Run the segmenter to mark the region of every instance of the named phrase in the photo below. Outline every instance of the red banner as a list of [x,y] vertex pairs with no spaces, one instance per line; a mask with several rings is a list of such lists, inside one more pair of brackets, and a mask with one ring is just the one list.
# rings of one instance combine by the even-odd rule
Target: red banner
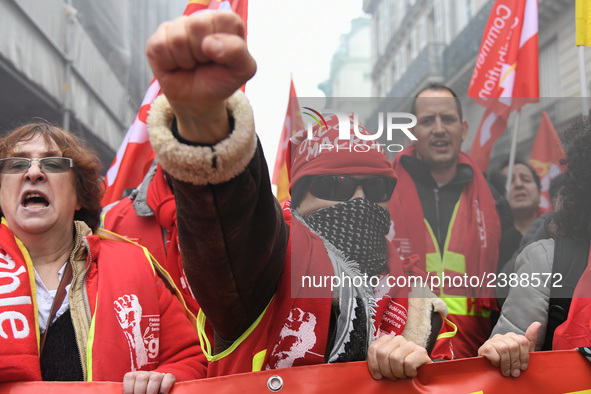
[[[433,363],[421,367],[417,378],[394,381],[385,380],[375,381],[369,374],[366,362],[316,365],[250,373],[186,382],[176,383],[171,394],[218,393],[259,393],[272,392],[268,386],[275,387],[282,394],[323,393],[353,393],[382,394],[392,392],[402,393],[441,394],[491,394],[495,393],[544,394],[591,393],[591,363],[575,350],[568,351],[536,352],[531,355],[529,367],[517,378],[503,377],[498,368],[492,367],[488,361],[482,358],[475,358]],[[0,392],[14,394],[35,394],[40,392],[52,394],[83,394],[88,393],[121,394],[123,384],[108,382],[27,382],[0,384]]]

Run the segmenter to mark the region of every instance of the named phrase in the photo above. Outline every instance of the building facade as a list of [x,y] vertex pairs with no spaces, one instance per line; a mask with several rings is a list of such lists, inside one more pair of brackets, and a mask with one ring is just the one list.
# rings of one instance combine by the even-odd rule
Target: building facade
[[338,100],[345,97],[368,97],[372,96],[372,83],[369,65],[371,61],[371,49],[368,44],[371,38],[370,25],[370,19],[366,17],[354,19],[351,23],[351,31],[341,37],[339,47],[333,56],[331,63],[330,78],[326,81],[320,84],[319,88],[324,92],[327,97],[327,105],[334,105],[334,100]]
[[[363,9],[371,17],[371,37],[368,45],[371,49],[370,69],[373,95],[379,101],[373,111],[409,111],[412,97],[431,82],[440,82],[450,87],[461,97],[465,116],[471,128],[462,149],[468,151],[480,123],[484,109],[466,96],[468,88],[489,14],[495,0],[364,0]],[[539,0],[539,47],[540,103],[524,105],[519,119],[517,157],[528,159],[540,119],[542,110],[546,110],[559,133],[582,112],[578,51],[575,45],[575,0]],[[511,133],[506,132],[495,144],[491,160],[491,168],[506,157],[509,150]],[[512,132],[516,115],[512,113],[508,127]],[[367,122],[371,129],[376,127],[373,115]],[[586,70],[587,80],[591,78],[591,66]],[[591,53],[585,52],[586,63],[591,59]]]
[[0,92],[0,131],[4,131],[35,118],[42,118],[82,136],[98,151],[105,169],[110,165],[117,150],[136,115],[152,76],[144,53],[146,41],[161,22],[181,15],[186,5],[186,0],[102,0],[98,2],[89,0],[2,0],[0,4],[0,84],[3,88]]

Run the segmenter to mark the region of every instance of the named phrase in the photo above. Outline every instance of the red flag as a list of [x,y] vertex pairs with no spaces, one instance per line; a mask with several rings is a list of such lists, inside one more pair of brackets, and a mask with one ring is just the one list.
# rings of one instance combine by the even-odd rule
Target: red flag
[[481,171],[486,172],[488,169],[492,148],[495,142],[505,131],[507,127],[508,118],[510,113],[509,109],[506,109],[500,116],[493,111],[492,106],[486,108],[474,140],[468,154],[477,164]]
[[295,90],[293,79],[291,81],[289,100],[285,120],[283,127],[277,152],[275,165],[273,173],[272,183],[277,186],[277,199],[282,205],[290,198],[289,189],[289,179],[287,171],[286,154],[289,139],[298,131],[305,128],[301,114],[297,96]]
[[543,111],[541,120],[532,151],[529,162],[531,166],[535,169],[542,183],[542,193],[539,207],[544,211],[553,209],[550,201],[549,190],[551,180],[564,171],[564,167],[560,164],[560,160],[565,157],[564,150],[556,131],[546,111]]
[[195,12],[208,8],[209,5],[211,0],[189,0],[188,4],[183,14],[184,15],[189,15]]
[[[496,0],[494,4],[487,23],[468,92],[469,96],[482,106],[490,106],[491,99],[498,98],[499,105],[492,108],[497,114],[501,114],[503,106],[509,106],[514,110],[518,109],[527,102],[536,101],[539,96],[538,45],[538,7],[537,0]],[[511,100],[515,97],[524,98],[530,98],[530,100]]]
[[486,107],[478,132],[469,153],[483,171],[487,170],[493,145],[506,129],[510,111],[518,109],[528,102],[537,102],[539,94],[538,47],[538,21],[537,0],[496,0],[488,19],[468,92],[469,96],[477,103]]
[[[155,156],[149,141],[146,125],[147,115],[151,104],[160,93],[160,86],[155,79],[149,87],[136,117],[119,148],[115,158],[106,174],[105,182],[106,188],[102,201],[103,207],[122,198],[123,194],[126,189],[138,187],[150,167]],[[207,9],[215,9],[232,10],[241,16],[246,26],[247,20],[248,0],[190,0],[183,14],[188,15]]]
[[[245,26],[245,38],[247,35],[248,5],[248,0],[190,0],[199,3],[209,3],[209,9],[216,10],[216,9],[223,10],[232,11],[239,15],[243,21]],[[186,11],[184,15],[187,15]]]

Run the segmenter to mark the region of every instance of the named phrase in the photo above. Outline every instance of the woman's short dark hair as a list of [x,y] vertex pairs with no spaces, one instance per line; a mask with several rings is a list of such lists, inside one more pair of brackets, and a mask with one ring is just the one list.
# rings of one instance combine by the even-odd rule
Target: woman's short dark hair
[[557,236],[568,237],[584,241],[591,239],[591,192],[591,176],[589,170],[591,166],[591,116],[585,116],[580,119],[564,133],[562,140],[566,155],[562,162],[567,168],[560,193],[561,203],[552,220],[551,227]]
[[56,145],[64,157],[72,158],[74,164],[75,182],[75,189],[82,208],[75,213],[74,219],[83,221],[94,231],[98,228],[102,209],[101,200],[103,193],[102,180],[99,174],[101,162],[94,149],[90,148],[78,137],[46,122],[37,122],[23,125],[11,131],[0,139],[0,158],[11,157],[14,153],[14,147],[20,142],[33,140],[36,136],[41,136],[48,145]]
[[[524,160],[518,158],[514,160],[514,165],[516,164],[520,164],[527,167],[530,171],[532,175],[533,179],[537,186],[540,191],[542,187],[541,182],[541,181],[538,174],[532,166]],[[501,167],[501,170],[509,166],[509,159],[507,159]]]

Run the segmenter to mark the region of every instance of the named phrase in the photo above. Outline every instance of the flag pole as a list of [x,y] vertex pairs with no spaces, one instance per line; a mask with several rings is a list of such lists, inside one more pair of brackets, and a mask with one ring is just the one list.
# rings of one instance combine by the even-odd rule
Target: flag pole
[[521,109],[516,111],[516,116],[515,123],[512,138],[508,168],[506,188],[506,197],[508,201],[509,199],[510,188],[512,181],[512,174],[515,158],[516,153],[517,137],[518,132]]
[[580,75],[581,93],[581,97],[582,113],[584,116],[588,114],[589,110],[587,100],[588,95],[587,92],[587,88],[586,73],[584,53],[584,45],[579,45],[579,69]]

